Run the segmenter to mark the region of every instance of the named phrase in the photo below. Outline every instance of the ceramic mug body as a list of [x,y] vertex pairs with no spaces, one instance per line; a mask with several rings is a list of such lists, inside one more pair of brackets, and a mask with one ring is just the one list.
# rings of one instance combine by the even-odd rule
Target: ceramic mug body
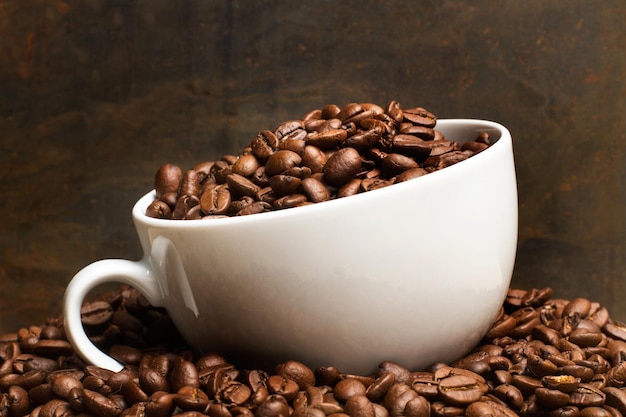
[[133,208],[133,218],[145,255],[141,261],[105,260],[91,264],[78,273],[68,285],[64,301],[65,330],[78,353],[90,363],[117,371],[123,366],[97,349],[86,337],[80,321],[80,307],[88,291],[105,282],[126,282],[141,291],[152,305],[165,307],[186,341],[200,352],[213,352],[274,363],[294,358],[312,367],[334,365],[343,372],[369,374],[384,360],[394,361],[416,371],[438,361],[451,361],[465,354],[478,343],[498,313],[510,284],[517,244],[517,191],[511,137],[507,129],[496,123],[478,120],[438,120],[437,128],[449,139],[462,143],[475,138],[479,132],[488,131],[495,143],[488,149],[460,163],[416,179],[358,195],[302,207],[240,217],[190,221],[163,220],[145,217],[145,209],[154,198],[154,191],[143,196]]

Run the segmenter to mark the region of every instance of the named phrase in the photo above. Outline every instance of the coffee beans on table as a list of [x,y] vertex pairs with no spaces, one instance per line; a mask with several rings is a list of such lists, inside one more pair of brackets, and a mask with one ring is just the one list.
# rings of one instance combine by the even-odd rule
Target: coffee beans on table
[[436,129],[437,117],[426,109],[419,107],[405,109],[396,101],[392,101],[385,107],[370,103],[350,103],[342,107],[333,104],[311,111],[298,120],[288,120],[271,129],[259,132],[239,155],[225,155],[220,160],[203,162],[185,171],[173,164],[164,164],[157,171],[155,178],[156,198],[145,211],[147,216],[165,219],[207,219],[254,214],[322,202],[373,190],[419,177],[462,161],[489,147],[492,142],[485,131],[472,140],[461,145],[452,138],[446,138]]
[[123,286],[83,306],[82,320],[89,337],[102,349],[126,366],[117,373],[86,364],[77,357],[64,335],[61,317],[50,317],[43,324],[0,335],[0,415],[14,417],[29,415],[35,417],[78,416],[116,417],[125,416],[163,417],[177,415],[184,417],[322,417],[533,416],[613,417],[626,415],[626,325],[611,318],[606,308],[585,298],[568,300],[553,298],[551,289],[510,290],[496,320],[479,345],[467,355],[451,363],[435,363],[425,370],[410,370],[395,362],[383,361],[373,375],[348,375],[331,365],[314,370],[292,359],[265,369],[251,369],[236,365],[217,353],[198,355],[185,345],[163,309],[151,307],[134,288]]

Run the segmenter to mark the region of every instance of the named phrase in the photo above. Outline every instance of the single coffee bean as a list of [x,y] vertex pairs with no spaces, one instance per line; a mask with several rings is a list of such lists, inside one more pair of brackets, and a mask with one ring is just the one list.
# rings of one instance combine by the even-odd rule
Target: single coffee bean
[[23,416],[28,414],[30,406],[29,394],[27,390],[19,386],[10,386],[6,394],[8,402],[8,407],[9,411],[12,416]]
[[289,150],[278,150],[271,155],[268,159],[265,166],[265,173],[270,177],[281,173],[286,170],[299,165],[302,160],[301,156],[294,152]]
[[562,407],[568,404],[570,400],[570,395],[561,391],[542,387],[536,389],[534,394],[537,402],[539,405],[548,409],[553,409]]
[[506,384],[502,384],[495,387],[493,391],[494,395],[505,403],[513,409],[518,410],[522,408],[524,401],[524,397],[521,391],[516,387],[512,385]]
[[[366,394],[367,398],[371,401],[378,401],[382,399],[386,394],[389,389],[395,382],[395,377],[393,373],[388,371],[384,371],[380,369],[376,372],[378,376],[373,383],[366,388]],[[413,384],[413,378],[411,374],[410,379]]]
[[169,205],[163,201],[159,200],[155,200],[149,204],[146,210],[146,215],[149,217],[163,219],[169,219],[171,216],[171,209]]
[[155,190],[157,199],[162,199],[163,196],[167,194],[177,194],[183,177],[182,171],[179,166],[167,163],[160,167],[157,171],[155,179]]
[[209,404],[209,398],[202,390],[196,387],[186,385],[178,389],[175,397],[174,398],[174,404],[184,410],[189,411],[202,411],[206,409]]
[[334,395],[337,400],[342,401],[346,401],[350,398],[354,396],[365,396],[367,390],[364,384],[358,380],[353,378],[347,378],[340,381],[335,385],[334,390]]
[[465,406],[473,402],[478,401],[487,390],[487,386],[470,377],[462,375],[454,375],[442,379],[439,383],[439,393],[442,399],[448,403],[459,406]]
[[606,397],[605,393],[588,384],[581,383],[575,390],[569,393],[569,404],[579,407],[600,406],[604,405]]
[[305,139],[307,138],[307,132],[304,130],[298,130],[293,132],[289,135],[281,139],[279,143],[279,150],[288,150],[292,151],[301,156],[302,156],[307,143]]
[[232,170],[233,174],[240,175],[244,177],[249,177],[253,175],[255,171],[259,168],[260,164],[257,158],[252,154],[247,154],[239,157],[232,166]]
[[172,391],[177,391],[186,386],[198,388],[200,386],[198,370],[192,362],[181,358],[177,358],[169,375],[169,385]]
[[375,412],[374,407],[372,403],[366,396],[362,395],[356,395],[347,399],[345,405],[345,412],[351,417],[375,417]]
[[192,169],[186,171],[183,175],[181,182],[179,194],[182,195],[186,195],[198,197],[200,190],[200,181],[197,172]]
[[314,146],[320,149],[332,149],[342,145],[347,138],[349,134],[343,129],[337,128],[339,129],[329,129],[311,133],[306,136],[306,146]]
[[251,145],[252,153],[255,157],[261,160],[265,160],[268,158],[278,149],[279,141],[275,134],[268,130],[263,130],[251,141]]
[[279,395],[270,395],[263,403],[258,406],[255,413],[255,417],[289,417],[291,413],[290,414],[289,406],[287,402],[283,396]]
[[606,396],[606,404],[618,410],[622,414],[626,413],[626,392],[622,389],[615,387],[605,387],[602,391]]
[[154,393],[150,396],[149,400],[146,404],[145,410],[146,416],[161,417],[166,417],[171,416],[176,407],[174,401],[177,395],[172,393],[167,392],[159,391]]
[[230,191],[237,196],[249,196],[254,197],[261,187],[256,184],[252,181],[241,175],[233,173],[226,176],[226,182]]
[[464,416],[465,412],[465,407],[456,406],[450,405],[442,401],[437,401],[431,404],[431,409],[432,415],[438,417],[457,417]]
[[320,181],[312,177],[302,180],[301,185],[302,189],[308,198],[308,200],[312,202],[317,203],[324,201],[330,200],[331,196],[330,192],[326,186]]
[[278,197],[280,197],[297,193],[300,189],[302,181],[300,178],[294,176],[279,174],[270,177],[269,184],[274,194]]
[[97,392],[86,389],[83,389],[83,403],[86,409],[87,410],[97,416],[102,417],[116,417],[120,415],[123,410],[119,406],[116,402]]
[[568,303],[564,308],[563,312],[563,316],[570,316],[576,314],[581,317],[586,317],[591,309],[591,303],[588,299],[582,298],[575,298]]
[[423,397],[417,396],[407,402],[403,411],[403,417],[429,417],[431,414],[431,406],[429,402]]
[[605,408],[601,407],[586,407],[579,411],[580,412],[576,415],[579,417],[612,417],[615,415]]
[[307,366],[300,362],[294,360],[290,360],[276,366],[275,373],[295,382],[298,386],[300,390],[304,390],[315,385],[316,378],[314,372]]
[[280,375],[273,375],[268,378],[267,385],[268,389],[271,394],[277,394],[282,396],[289,401],[295,397],[299,390],[298,383],[291,379]]
[[403,113],[404,117],[404,120],[407,120],[414,124],[421,125],[419,126],[434,127],[436,124],[437,119],[434,114],[421,107],[414,107],[416,108],[405,109]]
[[276,129],[274,133],[279,140],[289,135],[298,130],[304,130],[304,123],[300,120],[289,120],[280,124]]
[[103,324],[107,322],[112,318],[113,312],[112,306],[108,303],[104,301],[96,301],[89,303],[85,303],[81,308],[81,320],[84,325],[91,326],[97,326]]
[[297,207],[307,203],[308,200],[306,195],[302,194],[294,194],[281,197],[275,200],[272,206],[276,209],[284,209]]
[[367,130],[361,133],[357,133],[350,136],[344,141],[344,146],[348,146],[358,150],[358,151],[363,152],[368,150],[379,144],[381,140],[381,130],[376,128],[374,129]]
[[361,168],[361,155],[353,148],[342,148],[329,157],[324,167],[324,180],[329,184],[333,186],[342,186],[353,178]]

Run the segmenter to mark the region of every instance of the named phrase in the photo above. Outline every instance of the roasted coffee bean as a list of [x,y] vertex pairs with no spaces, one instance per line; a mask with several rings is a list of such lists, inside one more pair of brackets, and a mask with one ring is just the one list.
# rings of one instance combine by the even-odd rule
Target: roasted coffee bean
[[305,390],[310,387],[315,385],[315,381],[316,381],[314,372],[306,365],[297,361],[291,360],[277,365],[275,370],[276,374],[295,382],[298,386],[300,390]]
[[265,160],[268,158],[278,149],[279,141],[276,135],[272,132],[268,130],[263,130],[251,141],[251,145],[252,153],[255,157],[261,160]]
[[431,409],[432,415],[435,417],[457,417],[465,415],[465,407],[454,406],[446,404],[444,401],[437,401],[431,404]]
[[404,155],[396,153],[390,153],[382,160],[382,169],[385,174],[389,177],[393,177],[411,169],[420,168],[419,164],[413,159]]
[[354,395],[346,400],[345,408],[345,412],[351,417],[375,417],[375,410],[372,403],[366,396],[362,395]]
[[502,384],[495,387],[493,391],[494,396],[501,400],[514,410],[519,410],[522,408],[524,401],[524,397],[521,391],[516,387],[512,385],[508,384]]
[[365,396],[367,389],[363,383],[356,379],[352,378],[343,379],[336,384],[334,388],[334,396],[340,401],[346,401],[350,398],[354,396]]
[[348,146],[354,148],[359,151],[362,152],[366,151],[375,146],[380,142],[381,136],[381,130],[376,128],[357,133],[347,138],[344,142],[344,146]]
[[570,395],[561,391],[542,387],[536,389],[534,393],[536,400],[538,404],[546,409],[554,409],[562,407],[568,404],[570,400]]
[[435,127],[437,119],[435,115],[425,109],[420,107],[412,108],[403,110],[404,119],[421,126],[431,127]]
[[84,405],[85,409],[97,416],[108,417],[118,417],[123,411],[116,402],[97,392],[86,389],[83,389],[82,401]]
[[342,145],[345,140],[347,139],[348,135],[347,131],[343,129],[338,128],[336,129],[327,129],[311,133],[306,136],[306,146],[314,146],[320,149],[333,149]]
[[175,402],[176,394],[165,392],[159,391],[152,394],[146,404],[145,410],[146,416],[155,417],[166,417],[171,416],[176,406]]
[[582,298],[575,298],[566,305],[563,310],[563,316],[571,316],[575,314],[581,317],[586,317],[591,309],[591,303],[588,299]]
[[213,184],[205,190],[200,200],[200,205],[203,212],[208,215],[218,215],[227,213],[231,203],[232,199],[228,186],[224,184],[221,185]]
[[459,406],[465,406],[480,399],[483,394],[487,392],[487,386],[470,377],[462,375],[453,375],[445,378],[440,381],[438,386],[440,397],[448,403]]
[[84,325],[91,326],[97,326],[103,324],[107,322],[112,318],[113,312],[112,306],[108,303],[104,301],[96,301],[84,304],[81,309],[81,320]]
[[233,164],[232,169],[233,174],[240,175],[244,177],[249,177],[253,175],[255,171],[259,168],[260,164],[257,158],[253,154],[241,155]]
[[284,138],[296,131],[304,129],[304,123],[300,120],[290,120],[282,123],[278,126],[274,132],[279,141]]
[[270,186],[274,194],[278,197],[280,197],[297,193],[300,189],[302,181],[300,178],[294,176],[279,174],[271,177],[269,183]]
[[403,182],[420,177],[427,174],[428,172],[424,169],[420,167],[416,167],[418,168],[410,168],[397,175],[395,181],[397,183]]
[[289,150],[278,150],[269,157],[266,163],[265,168],[265,173],[270,177],[281,173],[286,170],[294,167],[299,165],[302,161],[301,156],[294,152]]
[[331,194],[328,188],[320,181],[314,178],[310,177],[302,180],[301,185],[302,189],[308,198],[309,201],[316,203],[329,200],[331,198]]
[[604,392],[588,384],[583,384],[581,383],[575,390],[569,393],[569,404],[579,407],[600,406],[604,405],[606,396]]
[[329,157],[324,167],[324,180],[332,186],[339,186],[343,185],[352,179],[359,171],[361,167],[361,155],[353,148],[342,148]]
[[291,413],[290,414],[289,406],[285,398],[279,395],[271,395],[261,404],[257,408],[255,414],[256,417],[289,417]]
[[146,215],[149,217],[163,219],[167,219],[171,218],[171,214],[172,212],[170,206],[166,202],[159,200],[155,200],[149,204],[146,210]]
[[302,130],[297,130],[288,136],[281,139],[279,143],[279,150],[289,150],[301,156],[303,155],[304,149],[307,145],[306,140],[307,135],[306,131]]
[[6,397],[8,402],[8,406],[11,416],[23,416],[29,413],[30,405],[29,395],[28,391],[21,387],[17,386],[10,386],[7,392]]
[[183,173],[180,167],[172,164],[166,163],[157,170],[155,178],[155,190],[157,199],[161,199],[168,194],[177,194],[183,177]]

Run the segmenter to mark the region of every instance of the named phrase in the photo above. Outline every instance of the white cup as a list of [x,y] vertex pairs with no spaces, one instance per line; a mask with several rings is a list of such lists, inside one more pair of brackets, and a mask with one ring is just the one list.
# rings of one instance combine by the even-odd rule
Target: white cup
[[137,202],[131,212],[145,256],[139,261],[101,260],[85,267],[68,283],[63,304],[66,333],[76,352],[89,363],[118,372],[124,366],[97,348],[88,338],[81,324],[80,307],[92,289],[109,282],[127,283],[141,292],[153,306],[164,307],[188,344],[202,353],[213,352],[274,362],[296,359],[313,368],[332,365],[347,373],[370,374],[384,360],[394,361],[416,371],[439,361],[449,362],[465,354],[479,342],[497,315],[510,284],[517,246],[517,191],[511,135],[505,127],[491,121],[452,119],[438,121],[437,128],[450,140],[462,142],[475,139],[479,132],[487,131],[495,142],[486,150],[452,166],[409,181],[357,195],[301,207],[246,216],[208,220],[165,220],[146,217],[145,210],[156,194],[149,192]]

